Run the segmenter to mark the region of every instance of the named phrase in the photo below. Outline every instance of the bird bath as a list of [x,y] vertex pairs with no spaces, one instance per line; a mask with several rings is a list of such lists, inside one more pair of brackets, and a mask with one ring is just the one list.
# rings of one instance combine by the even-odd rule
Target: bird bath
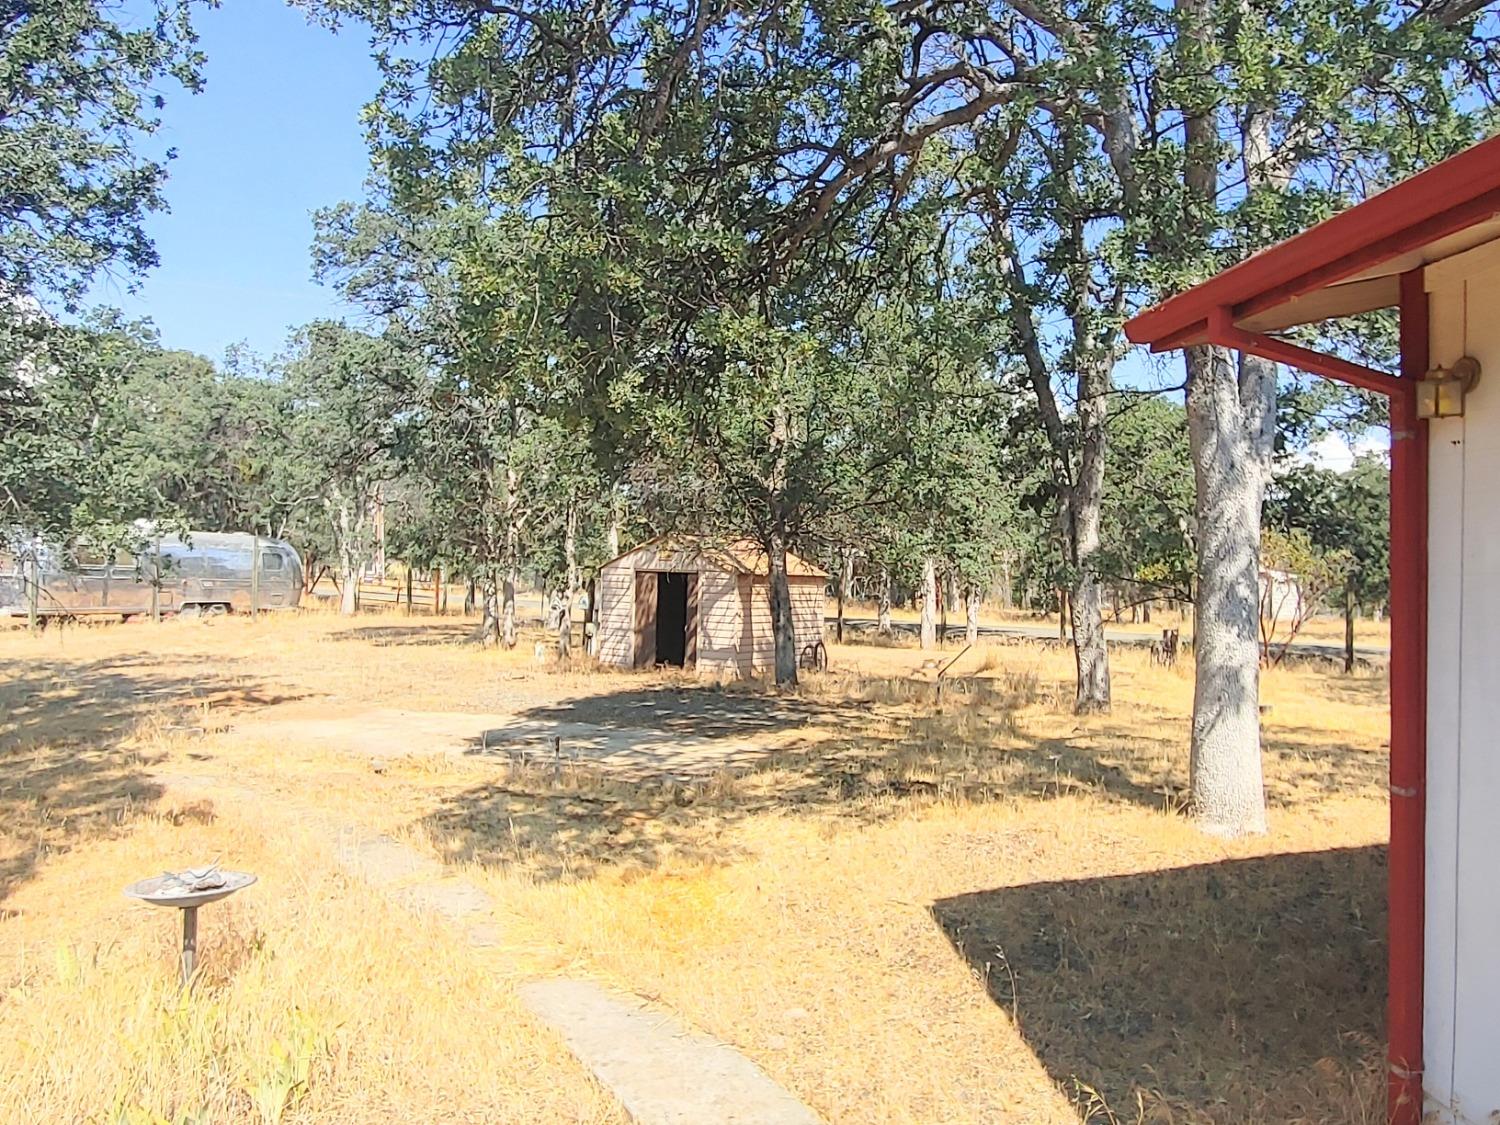
[[135,882],[123,890],[126,896],[159,906],[176,908],[182,911],[183,930],[181,956],[181,974],[184,987],[189,984],[196,964],[197,944],[197,911],[200,906],[222,899],[254,883],[257,877],[249,873],[223,870],[215,864],[206,867],[192,868],[176,873],[170,872]]

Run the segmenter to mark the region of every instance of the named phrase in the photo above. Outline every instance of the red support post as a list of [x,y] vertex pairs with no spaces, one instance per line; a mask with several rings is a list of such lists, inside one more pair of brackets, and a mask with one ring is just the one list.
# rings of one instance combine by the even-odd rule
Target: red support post
[[1392,1125],[1419,1125],[1422,1116],[1425,838],[1428,460],[1426,421],[1417,417],[1415,386],[1429,368],[1428,300],[1420,268],[1400,277],[1401,379],[1390,395],[1391,450],[1390,603],[1392,634],[1390,662],[1390,839],[1388,855],[1388,1116]]

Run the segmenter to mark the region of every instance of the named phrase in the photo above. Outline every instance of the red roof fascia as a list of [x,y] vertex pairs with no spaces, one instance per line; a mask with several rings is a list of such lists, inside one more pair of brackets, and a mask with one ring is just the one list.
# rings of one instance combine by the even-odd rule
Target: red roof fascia
[[1500,139],[1500,135],[1474,146],[1289,239],[1260,252],[1195,287],[1141,313],[1125,325],[1126,334],[1134,343],[1158,345],[1172,337],[1185,338],[1217,308],[1232,308],[1238,316],[1246,316],[1346,278],[1370,266],[1457,231],[1500,211]]

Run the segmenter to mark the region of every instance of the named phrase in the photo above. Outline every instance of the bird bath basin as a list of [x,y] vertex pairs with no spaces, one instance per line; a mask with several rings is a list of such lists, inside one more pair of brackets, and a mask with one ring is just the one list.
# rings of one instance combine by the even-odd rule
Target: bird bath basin
[[251,873],[223,870],[214,864],[204,867],[187,869],[176,873],[170,872],[138,881],[125,888],[124,895],[158,906],[176,908],[182,911],[183,931],[181,958],[182,984],[189,985],[196,964],[197,942],[197,910],[202,905],[220,900],[254,883],[257,877]]

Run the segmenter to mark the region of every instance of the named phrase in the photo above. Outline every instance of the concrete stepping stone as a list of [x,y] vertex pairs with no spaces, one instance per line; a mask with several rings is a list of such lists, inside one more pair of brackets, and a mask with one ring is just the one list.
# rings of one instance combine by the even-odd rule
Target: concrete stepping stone
[[338,855],[339,862],[347,869],[355,871],[376,887],[384,889],[414,911],[435,913],[449,922],[462,927],[470,944],[479,947],[492,947],[500,944],[500,930],[493,922],[494,902],[485,891],[463,876],[454,874],[440,862],[386,835],[365,836],[357,828],[345,827],[341,833]]
[[633,1120],[643,1125],[822,1125],[813,1112],[766,1076],[752,1061],[725,1043],[690,1029],[671,1016],[650,1008],[637,998],[614,993],[586,980],[555,979],[530,982],[519,989],[521,999],[533,1014],[561,1034],[570,1049],[619,1100]]

